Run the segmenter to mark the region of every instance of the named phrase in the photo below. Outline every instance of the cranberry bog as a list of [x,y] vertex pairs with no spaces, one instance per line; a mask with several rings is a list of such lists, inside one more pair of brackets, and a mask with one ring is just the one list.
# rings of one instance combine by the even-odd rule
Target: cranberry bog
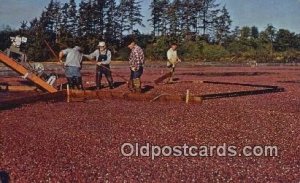
[[[218,67],[178,67],[175,76],[175,83],[154,85],[154,80],[168,71],[162,67],[150,65],[145,68],[143,78],[143,94],[128,94],[125,80],[113,74],[116,88],[112,90],[105,88],[99,91],[94,91],[94,67],[90,66],[83,69],[83,78],[86,91],[70,91],[69,96],[65,90],[54,94],[43,93],[34,89],[24,92],[12,92],[2,89],[0,93],[0,161],[0,180],[8,180],[15,182],[206,182],[300,182],[300,176],[300,75],[300,66]],[[200,156],[184,155],[179,156],[162,154],[154,158],[136,153],[138,145],[147,147],[147,144],[163,147],[168,146],[236,146],[238,152],[236,156],[221,155],[216,153]],[[278,154],[275,156],[245,156],[239,153],[243,147],[268,146],[277,146]],[[28,82],[13,74],[7,74],[0,78],[0,85],[24,85],[33,87]],[[112,71],[121,76],[129,76],[129,69],[122,65],[114,65]],[[133,155],[121,153],[124,143],[136,144]],[[57,66],[50,67],[59,73],[58,85],[65,83],[62,72]],[[187,92],[189,90],[190,99],[186,104]],[[127,146],[126,152],[131,151]]]

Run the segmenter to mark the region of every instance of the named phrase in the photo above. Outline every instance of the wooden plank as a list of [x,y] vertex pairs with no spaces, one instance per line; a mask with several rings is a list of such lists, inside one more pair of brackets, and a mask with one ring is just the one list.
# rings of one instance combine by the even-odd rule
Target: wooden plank
[[188,83],[196,84],[200,84],[204,83],[204,81],[198,80],[185,80],[181,81],[174,81],[170,83],[165,83],[165,85],[172,84]]
[[154,81],[154,82],[156,85],[162,82],[166,79],[171,77],[172,76],[172,72],[169,72],[165,74],[155,80]]
[[202,95],[203,100],[209,100],[214,99],[227,98],[240,97],[245,96],[258,95],[272,93],[284,92],[286,90],[283,88],[277,87],[279,88],[268,88],[255,90],[243,91],[236,92],[222,93],[212,94]]
[[255,84],[241,83],[235,83],[225,82],[209,81],[201,81],[204,83],[209,84],[224,85],[228,85],[243,86],[253,87],[262,88],[270,88],[275,89],[279,88],[278,86],[266,85]]
[[26,75],[26,79],[33,82],[34,83],[39,87],[42,89],[51,93],[53,93],[57,92],[57,89],[50,85],[39,77],[29,71],[24,67],[12,59],[10,58],[2,52],[0,52],[0,62],[4,63],[7,66],[16,72],[25,77]]
[[8,91],[32,91],[37,89],[36,87],[32,86],[24,86],[26,85],[22,86],[18,86],[4,85],[0,85],[0,92],[1,90]]
[[[187,96],[183,95],[179,95],[159,94],[148,93],[146,94],[136,93],[126,92],[106,91],[94,91],[84,90],[86,91],[78,90],[70,90],[70,101],[81,101],[99,99],[99,100],[110,99],[120,99],[134,101],[138,101],[153,102],[157,101],[168,102],[172,101],[175,102],[185,102]],[[202,97],[200,96],[190,96],[189,101],[191,103],[202,103]]]

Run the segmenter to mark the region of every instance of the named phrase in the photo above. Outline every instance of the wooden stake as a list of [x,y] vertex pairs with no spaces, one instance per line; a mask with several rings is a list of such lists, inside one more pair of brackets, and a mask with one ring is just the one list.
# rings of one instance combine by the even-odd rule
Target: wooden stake
[[70,101],[70,94],[69,83],[67,86],[67,103],[71,102]]
[[190,103],[189,102],[190,95],[190,91],[188,90],[187,89],[186,96],[186,104]]

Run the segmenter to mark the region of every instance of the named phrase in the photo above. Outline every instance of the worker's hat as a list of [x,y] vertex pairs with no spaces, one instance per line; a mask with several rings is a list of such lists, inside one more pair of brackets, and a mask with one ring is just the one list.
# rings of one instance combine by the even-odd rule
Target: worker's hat
[[106,46],[105,42],[101,41],[100,43],[99,41],[98,47],[105,47]]

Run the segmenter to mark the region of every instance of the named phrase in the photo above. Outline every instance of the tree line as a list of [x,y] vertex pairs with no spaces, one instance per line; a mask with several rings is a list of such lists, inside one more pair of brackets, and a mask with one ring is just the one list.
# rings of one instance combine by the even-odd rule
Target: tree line
[[44,9],[40,16],[28,22],[23,20],[18,30],[13,30],[7,27],[0,32],[0,50],[9,47],[10,42],[8,37],[19,35],[28,37],[28,43],[26,48],[26,52],[30,60],[40,61],[47,60],[53,57],[44,42],[46,40],[56,52],[65,47],[71,47],[75,45],[79,45],[83,47],[86,53],[94,50],[99,40],[104,40],[109,43],[109,47],[113,51],[115,59],[125,59],[128,54],[128,50],[123,46],[123,40],[130,36],[134,36],[142,47],[144,47],[147,58],[153,60],[160,60],[165,59],[165,53],[171,42],[177,42],[180,46],[179,52],[187,60],[203,61],[210,60],[241,61],[254,59],[260,61],[286,61],[297,60],[299,56],[300,46],[300,35],[285,29],[277,29],[271,25],[267,25],[265,30],[259,31],[257,27],[239,27],[231,28],[232,21],[229,12],[225,6],[221,6],[214,0],[152,0],[150,5],[151,17],[148,21],[152,28],[152,34],[142,34],[137,28],[143,26],[142,2],[138,0],[122,0],[118,1],[112,0],[81,0],[77,5],[75,0],[69,0],[66,4],[55,0],[51,0]]

